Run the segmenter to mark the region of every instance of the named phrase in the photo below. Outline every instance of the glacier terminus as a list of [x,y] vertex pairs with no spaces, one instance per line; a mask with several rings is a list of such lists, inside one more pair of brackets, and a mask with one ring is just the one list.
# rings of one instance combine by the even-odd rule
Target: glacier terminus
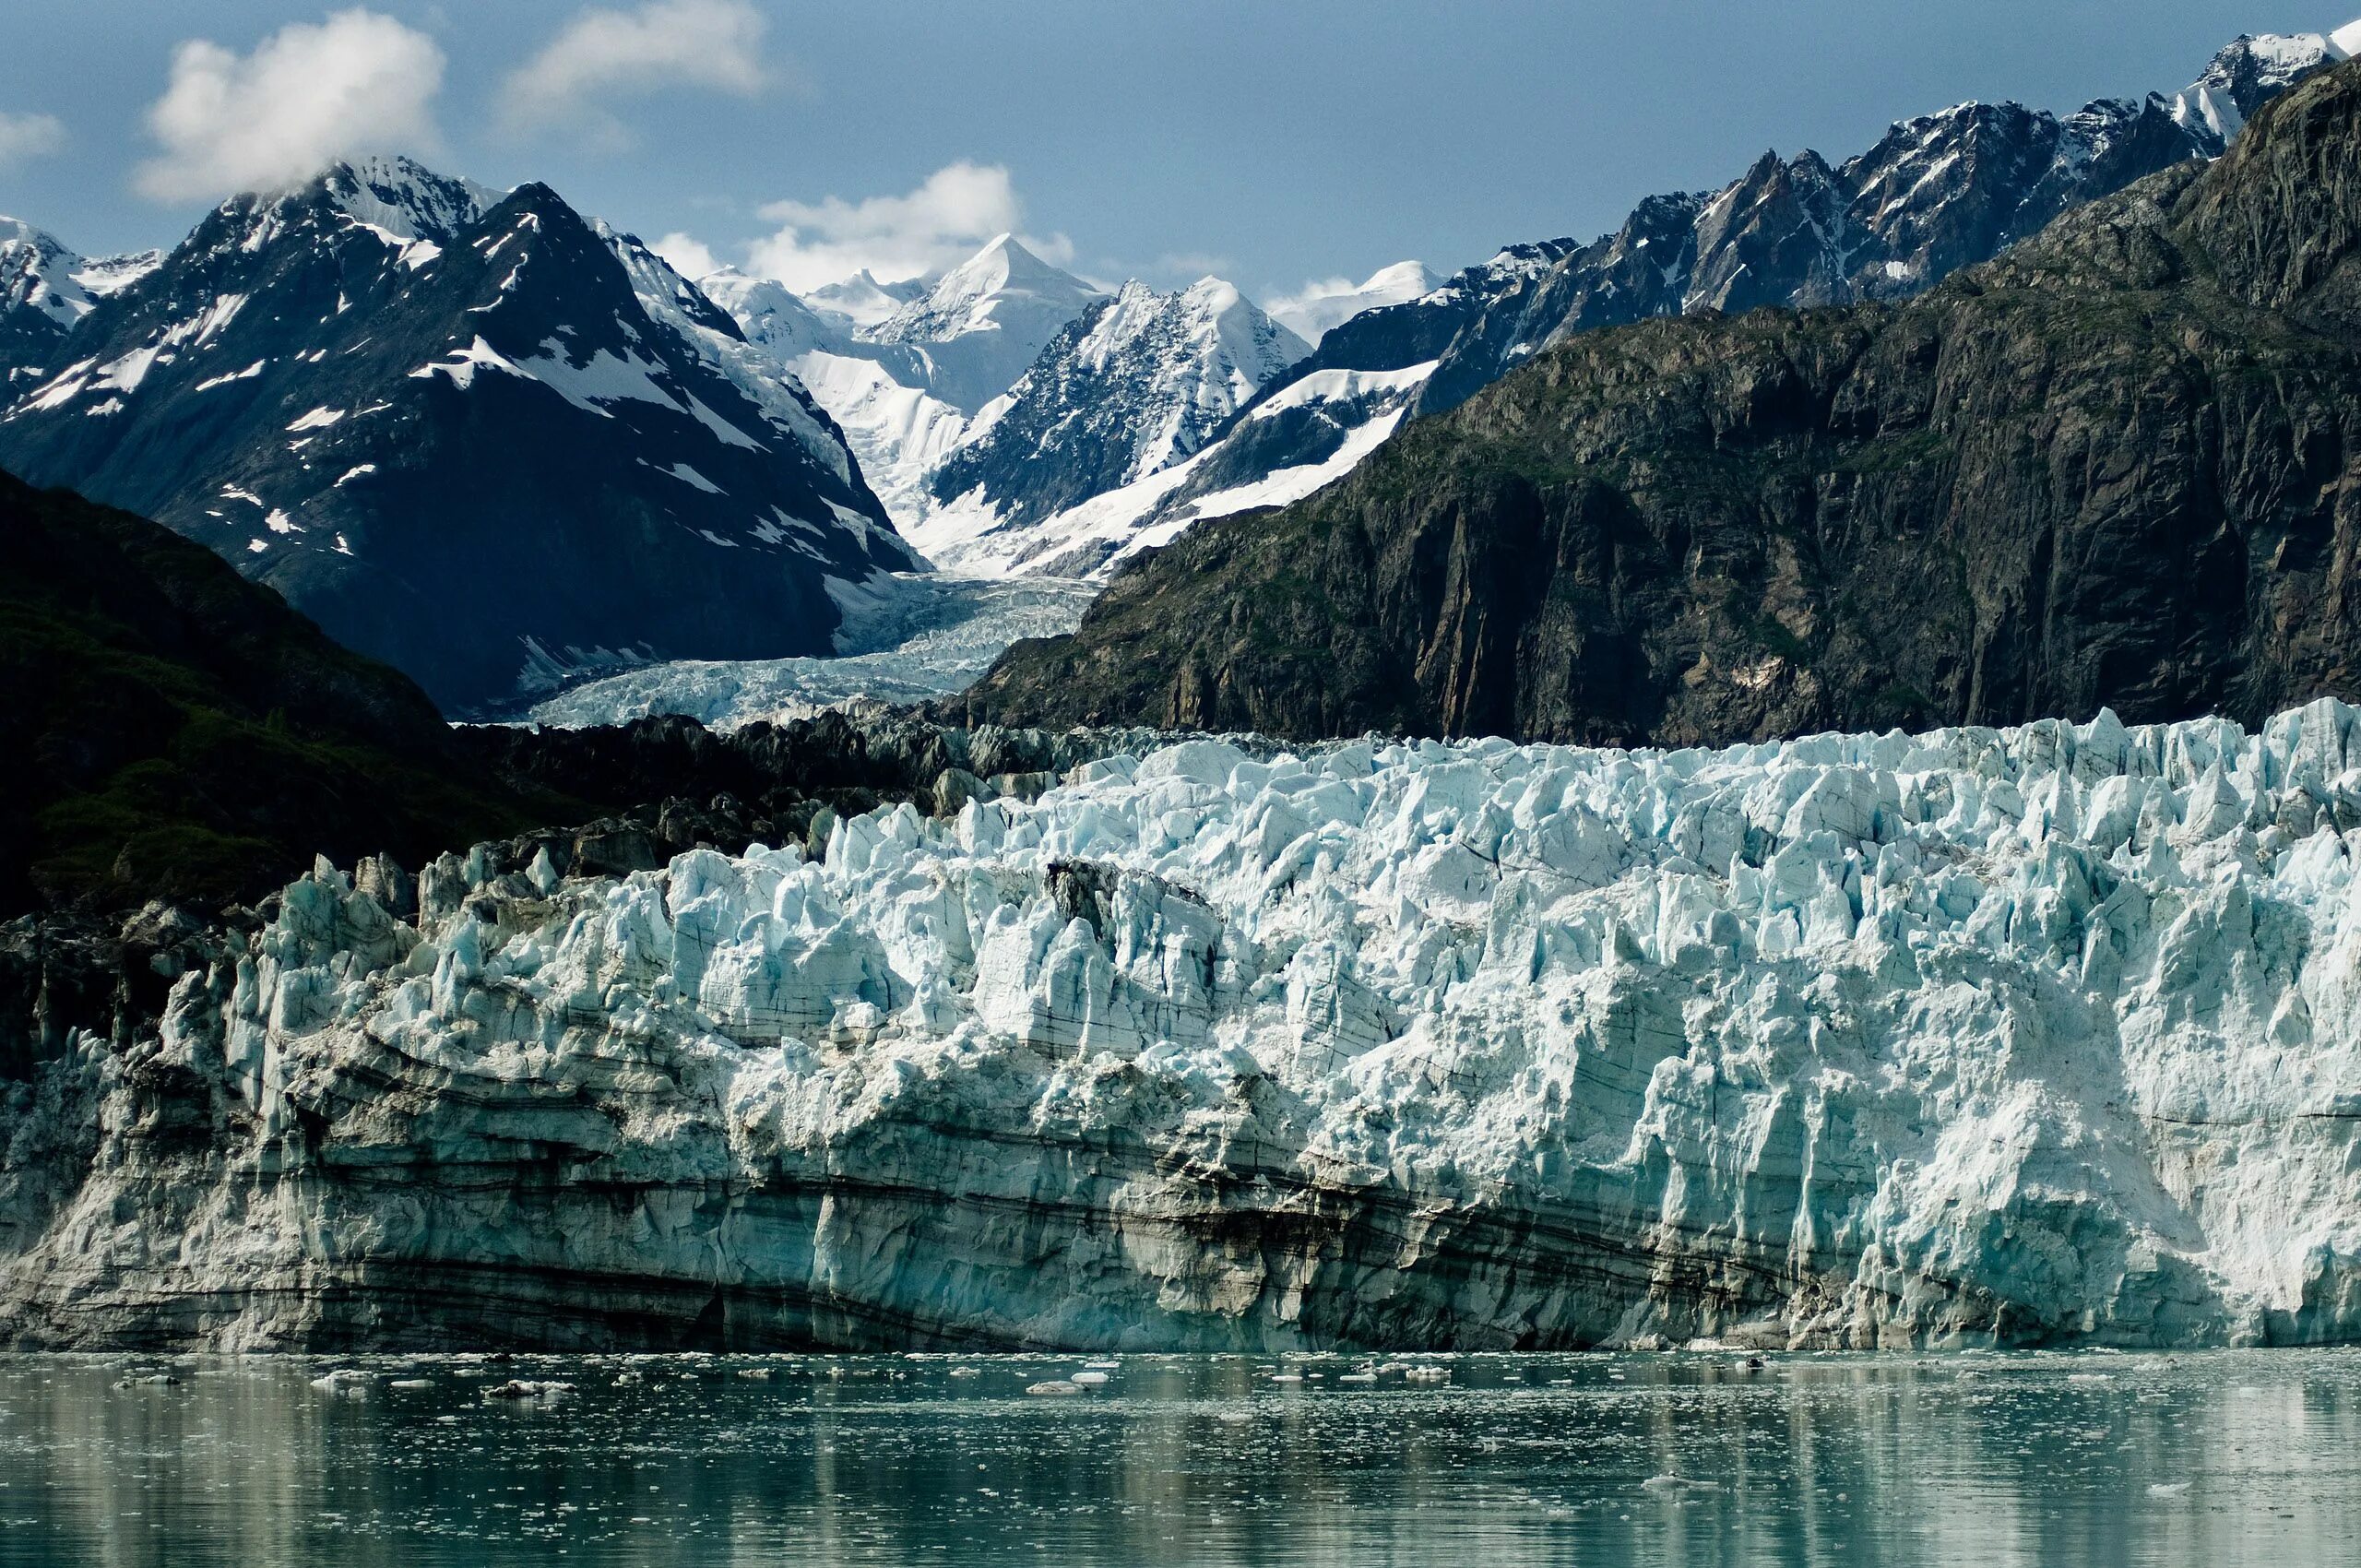
[[2325,698],[2248,734],[2226,720],[1900,732],[1661,754],[1465,742],[1274,747],[1204,738],[1104,754],[1042,793],[823,820],[808,843],[681,855],[659,872],[592,879],[488,845],[421,869],[318,867],[244,949],[180,977],[153,1039],[77,1041],[0,1106],[0,1336],[18,1346],[946,1348],[1169,1349],[2238,1345],[2332,1342],[2361,1332],[2361,711]]

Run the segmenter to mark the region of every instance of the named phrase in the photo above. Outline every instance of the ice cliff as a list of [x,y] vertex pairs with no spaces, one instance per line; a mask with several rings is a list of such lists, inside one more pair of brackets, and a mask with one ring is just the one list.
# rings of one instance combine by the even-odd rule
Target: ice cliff
[[381,862],[297,882],[247,952],[180,979],[154,1039],[82,1037],[0,1101],[0,1339],[20,1343],[1048,1346],[1080,1348],[1548,1347],[1721,1341],[1768,1345],[2311,1343],[2361,1336],[2361,710],[2323,700],[2248,733],[2227,721],[1947,731],[1673,753],[1364,742],[1275,756],[1205,739],[1086,765],[1045,795],[834,820],[818,846],[692,853],[620,882],[446,856],[410,881]]

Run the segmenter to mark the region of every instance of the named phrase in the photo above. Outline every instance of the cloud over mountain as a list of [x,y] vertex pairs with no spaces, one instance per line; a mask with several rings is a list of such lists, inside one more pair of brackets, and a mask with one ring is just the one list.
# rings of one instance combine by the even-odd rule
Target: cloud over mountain
[[649,0],[633,10],[585,9],[565,25],[542,50],[508,77],[501,113],[512,128],[563,125],[587,126],[620,140],[627,135],[611,108],[613,101],[680,87],[700,88],[751,97],[769,80],[761,53],[767,19],[747,0]]
[[[1021,229],[1022,207],[1007,168],[962,160],[939,168],[909,193],[848,201],[834,195],[816,204],[788,200],[764,206],[760,216],[782,227],[750,248],[751,270],[798,290],[814,289],[866,270],[880,280],[905,279],[948,269],[971,255],[981,243]],[[1045,238],[1026,237],[1025,244],[1055,266],[1072,260],[1072,243],[1058,233]]]
[[358,7],[333,14],[319,23],[291,23],[243,55],[209,40],[188,40],[176,50],[166,91],[148,110],[148,126],[162,151],[137,170],[136,184],[143,194],[161,201],[204,200],[242,190],[276,188],[300,182],[334,159],[374,151],[433,148],[440,141],[431,110],[445,73],[445,56],[433,39],[393,18]]

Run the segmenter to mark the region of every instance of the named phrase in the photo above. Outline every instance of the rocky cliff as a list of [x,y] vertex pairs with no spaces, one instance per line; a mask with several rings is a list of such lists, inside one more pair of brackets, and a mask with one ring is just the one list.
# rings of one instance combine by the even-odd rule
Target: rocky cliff
[[1446,416],[1413,423],[1345,482],[1289,509],[1205,526],[1116,580],[1072,638],[1020,645],[968,696],[966,711],[1012,721],[1119,720],[1315,736],[1387,731],[1679,743],[1943,721],[2002,722],[2114,707],[2140,720],[2224,711],[2251,720],[2320,693],[2361,693],[2361,612],[2351,588],[2361,387],[2355,235],[2361,220],[2361,65],[2319,74],[2263,109],[2221,161],[2164,172],[1909,303],[1662,321],[1573,338]]
[[286,890],[275,922],[178,979],[160,1028],[117,1042],[87,1034],[0,1095],[0,1342],[21,1345],[1277,1348],[1770,1345],[2322,1343],[2361,1336],[2361,711],[2326,701],[2265,726],[2058,724],[1665,754],[1435,742],[1271,757],[1205,740],[1086,765],[1040,799],[969,800],[946,818],[897,806],[838,819],[804,848],[690,853],[626,877],[567,877],[547,848],[439,858],[415,881],[322,870]]

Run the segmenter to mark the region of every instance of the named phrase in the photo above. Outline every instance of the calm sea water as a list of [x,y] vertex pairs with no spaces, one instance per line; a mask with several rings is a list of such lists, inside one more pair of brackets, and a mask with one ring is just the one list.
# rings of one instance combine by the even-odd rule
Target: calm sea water
[[[1085,1370],[1083,1358],[210,1359],[0,1358],[0,1565],[177,1568],[572,1563],[715,1564],[936,1563],[1384,1565],[1867,1563],[2299,1565],[2361,1562],[2361,1351],[2153,1356],[1774,1357],[1758,1372],[1732,1355],[1416,1357],[1425,1381],[1388,1365],[1370,1384],[1360,1358],[1121,1358],[1079,1395],[1028,1396],[1027,1386]],[[487,1398],[510,1378],[571,1382],[572,1392]]]

